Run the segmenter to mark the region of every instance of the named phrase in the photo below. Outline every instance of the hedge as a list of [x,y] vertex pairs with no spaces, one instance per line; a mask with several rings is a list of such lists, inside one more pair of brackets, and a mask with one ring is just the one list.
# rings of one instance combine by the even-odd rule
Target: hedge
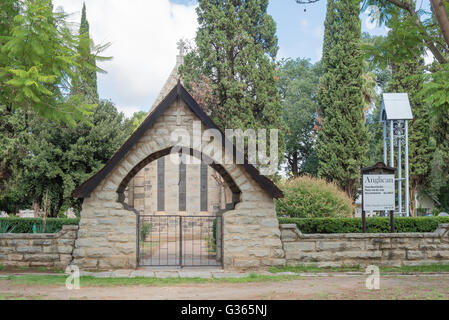
[[[6,218],[0,218],[0,224],[8,224],[12,229],[12,233],[33,233],[33,225],[36,225],[37,229],[42,228],[43,222],[43,218],[27,218],[11,217]],[[79,218],[72,219],[66,218],[46,218],[47,233],[52,233],[60,231],[63,225],[78,225],[79,221]]]
[[[296,224],[301,232],[305,234],[316,233],[362,233],[362,223],[361,218],[279,218],[279,224]],[[410,232],[434,232],[440,223],[449,223],[449,217],[395,217],[395,231],[399,233]],[[366,219],[368,233],[390,233],[390,221],[389,217],[372,217]]]

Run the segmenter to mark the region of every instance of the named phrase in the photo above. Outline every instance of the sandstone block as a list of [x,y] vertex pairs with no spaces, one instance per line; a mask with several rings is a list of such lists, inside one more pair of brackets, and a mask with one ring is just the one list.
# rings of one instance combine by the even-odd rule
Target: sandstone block
[[21,254],[8,254],[7,256],[5,255],[0,255],[0,259],[4,259],[6,258],[11,261],[19,261],[23,260],[23,255]]
[[51,262],[58,261],[59,259],[59,255],[57,254],[25,254],[23,259],[24,261],[37,262]]
[[255,268],[260,267],[260,261],[255,259],[245,259],[238,258],[234,259],[234,267],[239,268],[244,268],[242,269],[249,268]]
[[22,247],[17,247],[17,252],[20,253],[37,253],[42,252],[42,247],[38,246],[26,246]]
[[412,260],[421,259],[425,257],[424,253],[420,251],[408,250],[407,253],[407,259]]

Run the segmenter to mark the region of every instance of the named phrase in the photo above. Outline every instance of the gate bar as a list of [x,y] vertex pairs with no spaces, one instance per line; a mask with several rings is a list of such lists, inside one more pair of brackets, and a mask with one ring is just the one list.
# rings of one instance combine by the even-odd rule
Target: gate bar
[[182,216],[179,216],[179,221],[180,235],[180,239],[179,244],[180,242],[180,247],[179,264],[182,269],[182,255],[183,257],[182,248],[182,241],[183,235],[182,220]]

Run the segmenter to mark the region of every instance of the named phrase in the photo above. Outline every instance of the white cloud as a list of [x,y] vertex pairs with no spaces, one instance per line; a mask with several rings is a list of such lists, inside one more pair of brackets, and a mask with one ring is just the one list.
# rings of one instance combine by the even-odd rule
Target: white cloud
[[[127,1],[113,0],[85,0],[88,20],[90,25],[90,33],[95,43],[112,42],[112,46],[102,53],[106,56],[113,56],[113,60],[99,64],[108,74],[98,74],[98,85],[100,98],[110,99],[117,105],[118,109],[129,115],[138,110],[148,111],[153,103],[175,64],[177,52],[176,42],[181,38],[194,39],[197,26],[197,19],[195,11],[195,4],[182,5],[172,3],[168,0],[131,0]],[[69,19],[79,24],[83,0],[53,0],[54,8],[62,6],[65,12],[74,14]]]

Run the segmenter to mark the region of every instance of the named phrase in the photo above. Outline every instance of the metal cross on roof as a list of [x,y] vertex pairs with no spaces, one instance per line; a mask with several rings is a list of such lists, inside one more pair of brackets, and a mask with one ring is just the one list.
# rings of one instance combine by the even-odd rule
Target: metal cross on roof
[[177,47],[179,51],[179,56],[184,56],[185,51],[186,47],[186,42],[182,39],[180,39],[177,43]]

